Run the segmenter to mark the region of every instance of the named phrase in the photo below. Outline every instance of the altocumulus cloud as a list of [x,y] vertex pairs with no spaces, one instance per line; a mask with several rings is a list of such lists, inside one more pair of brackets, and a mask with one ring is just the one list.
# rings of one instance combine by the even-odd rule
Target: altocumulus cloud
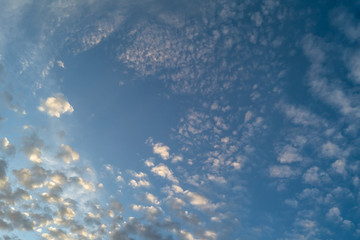
[[64,96],[60,93],[58,93],[53,96],[48,98],[44,101],[45,100],[42,100],[40,105],[37,109],[42,112],[46,112],[49,116],[54,116],[58,118],[60,118],[61,115],[65,113],[71,114],[74,110],[73,108]]

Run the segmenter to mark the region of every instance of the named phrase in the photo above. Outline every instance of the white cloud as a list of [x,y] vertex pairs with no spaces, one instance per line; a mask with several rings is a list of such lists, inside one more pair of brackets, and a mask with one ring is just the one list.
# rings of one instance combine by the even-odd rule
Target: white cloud
[[60,60],[58,60],[57,63],[58,67],[63,68],[64,70],[65,67],[64,62]]
[[327,219],[330,220],[337,222],[339,222],[343,220],[342,216],[341,218],[341,213],[339,209],[340,208],[334,207],[330,209],[329,210],[326,215]]
[[335,172],[341,174],[341,175],[345,175],[346,173],[346,163],[344,159],[340,159],[338,160],[337,160],[333,163],[332,163],[331,167],[333,168]]
[[213,240],[212,239],[214,240],[217,239],[217,235],[216,233],[212,231],[206,230],[203,235],[204,235],[205,239],[209,240]]
[[143,178],[147,177],[147,174],[143,172],[140,172],[130,171],[131,175],[136,178]]
[[320,170],[319,167],[315,166],[309,169],[304,173],[303,178],[305,182],[305,183],[314,184],[321,184],[321,183],[330,181],[328,174]]
[[10,155],[14,155],[16,150],[15,151],[15,146],[11,144],[7,138],[5,137],[0,139],[0,151],[3,151],[5,154]]
[[207,174],[208,180],[222,184],[225,184],[226,182],[225,178],[222,176],[217,176],[209,174]]
[[133,179],[131,181],[130,179],[129,185],[136,188],[139,187],[149,187],[150,185],[151,184],[147,181],[142,179],[138,181],[137,181]]
[[150,193],[146,193],[146,198],[149,202],[153,204],[158,205],[161,203],[159,202],[157,197]]
[[286,145],[282,150],[279,156],[278,157],[278,161],[282,163],[290,163],[302,161],[302,157],[299,154],[297,149],[289,145]]
[[157,217],[157,216],[161,214],[161,210],[160,209],[153,206],[145,206],[132,204],[134,205],[131,206],[134,211],[140,211],[144,213],[148,219],[153,219]]
[[285,200],[285,204],[286,204],[294,208],[297,208],[298,204],[298,201],[294,199],[287,199]]
[[203,196],[197,193],[188,191],[185,191],[186,197],[187,195],[190,199],[190,203],[195,206],[205,206],[210,204],[209,200]]
[[319,125],[320,120],[319,117],[312,113],[308,110],[302,107],[296,107],[292,105],[286,104],[282,104],[282,108],[285,113],[286,116],[295,124],[307,126],[315,126]]
[[179,237],[183,240],[195,240],[194,236],[189,232],[184,230],[180,230],[179,233],[180,236]]
[[297,174],[297,173],[290,168],[290,166],[271,166],[269,169],[270,175],[271,177],[282,178],[288,178],[293,176]]
[[163,164],[159,164],[151,169],[152,172],[164,178],[166,178],[173,182],[177,183],[178,181],[173,175],[173,173],[167,166]]
[[182,161],[183,161],[183,157],[178,155],[174,155],[176,156],[173,156],[171,161],[172,163],[176,163]]
[[56,94],[52,97],[47,98],[44,102],[42,99],[40,106],[39,105],[38,110],[42,112],[46,112],[49,116],[54,116],[58,118],[60,118],[61,115],[65,113],[71,114],[74,110],[70,103],[66,100],[62,94],[58,93],[59,94]]
[[145,163],[146,166],[149,167],[153,167],[155,165],[153,161],[149,160],[146,160]]
[[162,159],[166,160],[169,159],[170,155],[169,150],[171,149],[168,146],[164,145],[161,143],[156,143],[153,147],[153,152],[160,155]]
[[249,122],[247,121],[251,120],[252,116],[253,118],[253,113],[251,111],[247,111],[244,118],[244,123]]
[[340,151],[339,147],[335,144],[331,142],[326,142],[328,143],[323,144],[321,150],[323,155],[328,157],[332,157],[340,155]]

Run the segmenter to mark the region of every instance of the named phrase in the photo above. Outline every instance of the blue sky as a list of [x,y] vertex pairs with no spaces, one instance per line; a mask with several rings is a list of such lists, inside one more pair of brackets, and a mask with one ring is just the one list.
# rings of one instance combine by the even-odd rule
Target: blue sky
[[360,73],[360,40],[359,1],[239,1],[221,0],[199,1],[164,1],[64,0],[46,1],[16,0],[1,2],[0,18],[0,239],[112,239],[116,240],[145,239],[213,240],[218,239],[254,240],[259,239],[358,239],[360,235],[360,167],[359,152],[360,100],[359,95]]

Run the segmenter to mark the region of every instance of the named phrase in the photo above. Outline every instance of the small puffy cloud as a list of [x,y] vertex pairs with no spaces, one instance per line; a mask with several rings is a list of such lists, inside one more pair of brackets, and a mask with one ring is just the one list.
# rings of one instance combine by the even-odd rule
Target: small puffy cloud
[[336,160],[331,166],[334,171],[339,174],[344,175],[346,174],[346,163],[344,159],[338,159],[340,160]]
[[157,217],[157,216],[161,214],[161,210],[153,206],[147,206],[135,205],[135,204],[131,206],[133,211],[140,211],[144,213],[148,219],[153,219]]
[[176,185],[172,185],[172,188],[175,193],[183,193],[184,191],[180,186]]
[[72,239],[72,237],[70,236],[64,231],[60,229],[58,229],[54,227],[49,227],[47,233],[43,233],[42,236],[44,239],[51,240],[59,239],[68,240]]
[[341,218],[341,213],[339,209],[340,208],[334,207],[330,209],[329,210],[326,215],[327,219],[330,220],[337,222],[339,222],[343,220],[342,216]]
[[24,186],[29,189],[34,189],[43,187],[45,181],[48,176],[48,172],[43,168],[38,166],[35,166],[30,169],[24,168],[23,168],[19,170],[13,170],[13,173],[20,183]]
[[303,178],[305,183],[314,184],[321,184],[322,182],[326,182],[330,181],[328,174],[320,170],[319,167],[315,166],[309,169],[304,173]]
[[179,235],[180,239],[185,240],[193,240],[195,239],[193,235],[189,232],[184,230],[180,230],[179,233]]
[[61,115],[66,113],[71,114],[74,110],[73,108],[63,95],[64,94],[58,93],[53,96],[48,98],[44,101],[45,100],[42,100],[40,105],[37,109],[42,112],[46,112],[49,116],[54,116],[58,118],[60,118]]
[[201,205],[205,205],[209,203],[208,199],[196,193],[191,192],[187,192],[186,195],[190,197],[190,203],[193,205],[197,205],[195,206]]
[[15,146],[11,144],[7,138],[5,137],[0,139],[0,151],[3,151],[5,154],[10,155],[14,155],[15,153]]
[[167,166],[163,164],[159,164],[151,169],[152,172],[164,178],[166,178],[173,182],[177,183],[178,181],[173,175],[173,173]]
[[244,118],[244,123],[245,123],[249,121],[250,121],[253,116],[253,113],[251,111],[247,111]]
[[64,62],[60,60],[58,60],[57,63],[58,67],[63,68],[64,70],[65,67]]
[[158,205],[161,203],[159,202],[157,197],[150,193],[146,193],[146,200],[153,204]]
[[297,174],[297,173],[288,166],[271,166],[269,169],[270,175],[271,177],[280,178],[288,178],[293,176]]
[[285,114],[294,124],[308,126],[315,126],[319,125],[320,121],[319,117],[312,113],[308,110],[302,107],[297,107],[292,105],[286,104],[281,104],[280,108],[281,107]]
[[156,143],[153,147],[153,151],[155,154],[159,154],[160,155],[162,159],[166,160],[169,159],[170,155],[169,150],[170,152],[170,148],[168,146],[164,145],[161,143]]
[[326,142],[328,143],[323,144],[321,150],[322,150],[322,154],[325,156],[330,157],[338,156],[340,152],[340,151],[339,147],[335,144],[331,142]]
[[179,155],[174,155],[176,156],[173,156],[171,161],[172,163],[176,163],[182,161],[183,161],[183,157]]
[[227,183],[226,182],[225,178],[222,176],[217,176],[209,174],[207,174],[208,180],[218,183],[223,184]]
[[95,189],[94,185],[90,182],[83,180],[80,176],[78,179],[78,184],[83,187],[83,189],[87,190],[88,191],[95,191]]
[[174,197],[176,198],[170,198],[167,203],[172,210],[180,210],[185,204],[185,203],[182,199],[178,198]]
[[63,160],[65,163],[70,164],[71,161],[78,161],[79,159],[79,153],[78,153],[71,148],[70,146],[63,144],[62,143],[60,151],[58,152],[57,157],[63,159]]
[[113,166],[109,164],[106,164],[104,165],[106,170],[112,174],[114,174],[114,170]]
[[133,177],[138,178],[138,179],[147,177],[147,174],[143,172],[140,172],[130,171],[130,173]]
[[147,181],[143,179],[141,179],[138,181],[137,181],[133,179],[131,181],[130,179],[129,185],[136,188],[139,187],[149,187],[150,185],[151,184]]
[[294,208],[297,208],[298,204],[298,201],[294,199],[287,199],[285,200],[285,204],[286,204]]
[[217,235],[216,233],[212,231],[206,230],[203,234],[205,238],[206,239],[210,240],[214,239],[213,240],[217,239]]
[[286,145],[282,150],[279,156],[278,157],[278,161],[282,163],[289,163],[302,161],[302,157],[298,154],[298,150],[295,148],[289,145]]
[[146,160],[145,163],[146,166],[149,167],[153,167],[155,165],[153,161],[149,160]]

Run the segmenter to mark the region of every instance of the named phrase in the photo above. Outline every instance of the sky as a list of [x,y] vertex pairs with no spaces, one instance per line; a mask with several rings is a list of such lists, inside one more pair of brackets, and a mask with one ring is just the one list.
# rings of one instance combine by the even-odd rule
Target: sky
[[267,240],[360,239],[360,234],[360,22],[360,1],[246,0],[176,0],[172,1],[158,0],[0,0],[0,240],[23,239],[196,240]]

